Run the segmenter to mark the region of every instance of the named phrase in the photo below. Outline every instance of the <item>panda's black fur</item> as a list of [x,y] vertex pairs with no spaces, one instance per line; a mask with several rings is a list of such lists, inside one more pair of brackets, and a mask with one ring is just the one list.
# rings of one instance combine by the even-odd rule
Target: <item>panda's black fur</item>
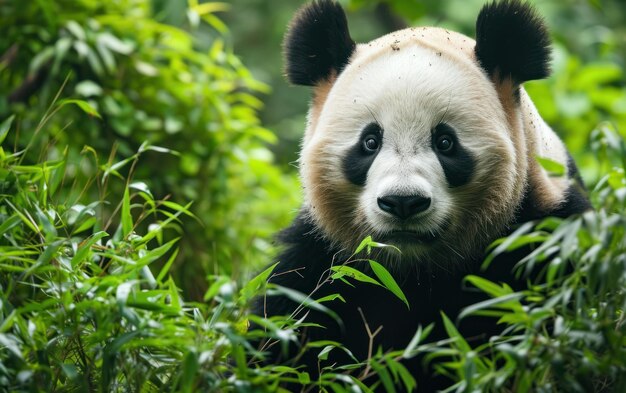
[[[329,275],[330,266],[344,262],[352,250],[323,231],[314,211],[316,204],[307,203],[289,228],[278,236],[283,248],[270,280],[274,284],[310,294],[315,290],[313,298],[339,293],[346,302],[337,300],[325,303],[342,321],[337,321],[326,313],[305,309],[296,318],[308,313],[305,321],[324,326],[324,328],[308,327],[299,332],[302,341],[329,340],[340,342],[360,360],[367,358],[369,340],[364,321],[374,330],[382,326],[374,341],[374,349],[402,349],[408,344],[419,326],[436,323],[429,340],[433,341],[447,337],[441,322],[442,311],[454,322],[463,308],[485,299],[485,295],[466,286],[462,280],[469,274],[476,274],[496,282],[505,282],[517,290],[525,288],[525,279],[514,279],[512,268],[525,254],[521,251],[500,256],[485,272],[479,269],[483,256],[468,256],[460,269],[430,266],[426,268],[390,269],[409,302],[410,309],[389,291],[380,287],[361,283],[351,287],[338,280],[319,286]],[[506,0],[485,5],[477,20],[476,59],[485,74],[495,85],[509,83],[514,105],[519,104],[521,83],[546,77],[549,72],[549,36],[542,21],[530,6],[517,0]],[[302,8],[294,18],[285,39],[286,74],[291,83],[319,87],[323,96],[350,62],[356,47],[349,34],[345,15],[341,7],[332,0],[318,0]],[[567,176],[570,181],[558,204],[547,205],[541,201],[543,190],[528,182],[502,234],[510,233],[518,224],[550,216],[567,217],[589,209],[590,205],[574,161],[568,153]],[[327,361],[320,362],[315,351],[310,350],[295,360],[296,347],[284,354],[276,344],[270,349],[272,361],[301,365],[315,377],[320,366],[351,362],[346,353],[334,350]],[[366,182],[369,169],[376,156],[365,154],[361,145],[353,145],[342,158],[340,170],[352,187],[362,187]],[[470,152],[451,157],[438,157],[449,187],[458,188],[473,180],[476,160]],[[473,344],[484,342],[499,331],[493,320],[482,318],[463,319],[458,326],[463,335]],[[298,305],[284,296],[269,296],[257,299],[252,312],[260,316],[290,315]],[[421,357],[406,361],[407,368],[418,378],[418,391],[426,392],[445,387],[446,381],[421,364]],[[378,122],[364,128],[363,134],[376,136]],[[448,130],[445,135],[454,135],[454,130]],[[435,126],[433,142],[438,131]]]
[[566,170],[568,178],[572,179],[572,182],[565,191],[565,200],[563,204],[552,210],[548,211],[542,210],[533,204],[532,199],[528,197],[528,192],[517,211],[515,219],[515,224],[536,220],[550,216],[564,218],[583,212],[590,209],[591,205],[587,196],[587,192],[575,162],[569,153]]
[[476,24],[476,55],[481,65],[488,74],[500,73],[500,77],[512,76],[517,83],[538,79],[546,78],[549,74],[550,42],[548,33],[542,21],[530,7],[522,5],[517,1],[503,1],[499,3],[494,2],[485,6],[479,15]]
[[330,1],[312,2],[308,7],[302,8],[294,18],[285,40],[286,72],[290,82],[294,84],[312,86],[321,79],[327,78],[328,74],[341,72],[355,48],[355,43],[351,38],[348,31],[346,17],[340,5]]

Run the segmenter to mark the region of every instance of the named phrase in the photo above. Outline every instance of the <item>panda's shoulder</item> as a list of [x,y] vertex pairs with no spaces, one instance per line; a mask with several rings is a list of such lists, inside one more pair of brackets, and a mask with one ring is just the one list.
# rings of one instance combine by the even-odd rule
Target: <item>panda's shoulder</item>
[[304,208],[296,217],[289,226],[278,234],[277,239],[280,249],[277,260],[278,262],[273,272],[270,282],[289,287],[296,287],[302,292],[312,289],[319,279],[323,272],[329,268],[336,253],[332,243],[325,237],[314,223]]

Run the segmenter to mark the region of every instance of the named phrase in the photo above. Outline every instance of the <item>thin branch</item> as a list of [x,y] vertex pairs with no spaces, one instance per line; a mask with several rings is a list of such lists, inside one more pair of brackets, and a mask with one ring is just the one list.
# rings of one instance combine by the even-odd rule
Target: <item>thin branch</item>
[[374,339],[380,332],[384,326],[380,325],[374,332],[372,332],[361,308],[358,306],[358,310],[362,318],[368,337],[368,346],[367,363],[366,367],[360,375],[359,379],[363,380],[362,379],[369,374],[371,368],[370,363],[371,358],[372,358]]

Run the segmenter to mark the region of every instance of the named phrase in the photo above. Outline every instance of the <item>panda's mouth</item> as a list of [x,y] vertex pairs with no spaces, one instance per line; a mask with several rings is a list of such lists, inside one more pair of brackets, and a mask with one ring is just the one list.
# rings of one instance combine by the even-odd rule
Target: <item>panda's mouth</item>
[[438,238],[437,232],[427,232],[421,233],[416,231],[404,230],[395,230],[388,233],[384,236],[385,240],[389,242],[410,243],[430,243],[434,241]]

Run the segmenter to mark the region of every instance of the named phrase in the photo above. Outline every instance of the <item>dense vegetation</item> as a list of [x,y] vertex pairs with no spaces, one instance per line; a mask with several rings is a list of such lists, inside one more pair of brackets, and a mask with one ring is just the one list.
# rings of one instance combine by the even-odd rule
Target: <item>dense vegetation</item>
[[[34,163],[46,158],[65,159],[79,181],[74,187],[62,187],[63,199],[71,202],[115,199],[122,195],[124,181],[107,180],[107,187],[83,187],[101,165],[130,159],[144,143],[166,147],[172,154],[149,150],[133,168],[136,179],[148,182],[155,195],[175,201],[193,201],[192,211],[204,220],[182,219],[180,227],[188,234],[181,239],[181,254],[176,261],[179,282],[198,299],[205,289],[204,276],[219,268],[238,273],[245,261],[259,259],[271,247],[268,240],[278,224],[283,226],[288,220],[298,192],[292,176],[285,176],[272,165],[272,156],[265,145],[276,140],[275,135],[260,125],[256,113],[262,102],[253,94],[267,91],[268,87],[255,80],[218,35],[200,29],[203,17],[215,29],[225,29],[213,13],[219,6],[191,5],[188,22],[180,28],[157,22],[149,1],[88,2],[68,0],[57,2],[37,2],[24,6],[15,1],[0,5],[0,15],[7,26],[2,37],[3,58],[0,82],[5,93],[0,98],[0,109],[3,119],[15,113],[17,130],[4,143],[18,151],[30,144],[22,159]],[[128,175],[130,166],[115,167],[115,175]],[[284,200],[286,209],[273,201]],[[58,93],[56,105],[49,107]],[[108,210],[106,203],[99,208]]]
[[[391,354],[374,351],[368,361],[324,370],[318,382],[298,369],[260,364],[263,354],[252,342],[295,340],[295,329],[304,323],[287,317],[265,320],[245,314],[248,301],[257,294],[280,292],[322,311],[329,298],[316,301],[278,287],[263,288],[272,267],[249,279],[272,260],[272,233],[287,223],[297,207],[299,192],[293,169],[274,163],[274,154],[296,150],[294,132],[302,129],[303,104],[286,105],[292,94],[274,80],[280,76],[278,41],[287,20],[266,24],[267,18],[288,18],[295,4],[272,10],[265,2],[253,2],[240,12],[238,1],[225,17],[231,32],[216,14],[229,8],[226,4],[137,0],[94,2],[75,0],[0,3],[0,232],[0,391],[274,391],[281,381],[300,381],[311,391],[366,391],[381,384],[390,391],[410,389],[416,385],[399,360],[425,353],[427,360],[444,358],[439,370],[458,381],[451,391],[619,391],[626,388],[625,308],[626,300],[626,117],[624,5],[618,0],[598,4],[572,0],[542,9],[555,31],[556,47],[553,78],[527,86],[540,111],[574,150],[590,188],[596,211],[566,220],[551,219],[522,226],[513,235],[493,245],[494,254],[533,243],[535,251],[520,263],[518,274],[539,268],[543,273],[522,292],[472,276],[466,280],[494,298],[464,312],[501,320],[505,331],[482,348],[471,348],[448,322],[449,341],[429,342],[427,326],[417,332],[408,348]],[[353,1],[358,20],[370,21],[355,28],[361,42],[385,31],[392,11],[423,24],[441,20],[471,35],[472,7],[458,1],[425,1],[410,8],[401,0],[373,8],[374,1]],[[336,269],[332,277],[360,281],[355,285],[382,285],[398,291],[382,267],[373,278],[355,274],[345,267]],[[268,99],[268,86],[258,81],[232,51],[232,41],[261,77],[276,86],[277,94]],[[343,350],[339,342],[308,343],[323,358],[330,352]],[[269,106],[261,116],[288,142],[276,148],[277,135],[261,125],[259,111],[266,98]],[[246,49],[244,32],[256,26],[259,37]],[[257,8],[265,9],[257,25],[249,21]],[[251,319],[266,330],[247,330]],[[376,35],[364,28],[375,24]],[[279,157],[280,164],[294,159]]]

